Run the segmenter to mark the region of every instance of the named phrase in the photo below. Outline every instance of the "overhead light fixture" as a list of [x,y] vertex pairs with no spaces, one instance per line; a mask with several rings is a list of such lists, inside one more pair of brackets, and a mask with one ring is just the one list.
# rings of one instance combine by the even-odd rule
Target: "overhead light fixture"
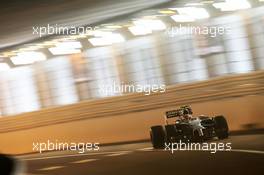
[[132,22],[135,24],[133,25],[137,26],[141,26],[149,29],[153,31],[165,30],[166,29],[166,25],[160,20],[150,19],[140,19]]
[[119,25],[107,25],[104,27],[111,29],[121,29],[123,27]]
[[74,54],[81,53],[81,50],[79,49],[65,49],[57,47],[52,47],[54,48],[49,48],[49,51],[54,55],[61,55]]
[[105,38],[90,38],[88,39],[90,43],[94,46],[99,46],[110,45],[113,43],[111,41]]
[[154,19],[140,19],[138,20],[133,21],[133,22],[134,25],[128,28],[131,33],[136,36],[141,35],[145,35],[150,34],[154,31],[159,31],[164,30],[166,29],[166,25],[160,20]]
[[121,34],[108,32],[108,33],[106,36],[105,33],[101,37],[97,37],[89,38],[88,41],[94,46],[101,46],[110,45],[116,43],[120,43],[125,41],[125,39]]
[[176,22],[193,22],[196,20],[192,17],[187,15],[174,15],[170,17]]
[[148,28],[146,28],[142,26],[132,26],[128,28],[131,33],[136,36],[145,35],[153,33],[151,32],[153,31]]
[[49,51],[54,55],[58,55],[73,54],[80,53],[81,51],[82,46],[80,42],[78,41],[65,41],[67,42],[63,42],[57,43],[55,47],[49,48]]
[[0,63],[0,71],[5,71],[10,69],[10,66],[6,63]]
[[251,4],[246,0],[227,0],[224,2],[214,3],[213,5],[216,9],[220,9],[222,11],[233,11],[245,9],[251,8]]
[[33,52],[22,52],[17,54],[17,56],[14,56],[10,58],[13,64],[18,65],[24,65],[31,64],[37,62],[46,60],[46,56],[42,53],[41,52],[37,52],[31,51]]
[[210,16],[206,9],[198,7],[183,7],[181,8],[169,8],[173,10],[178,10],[176,11],[180,14],[178,15],[182,15],[189,16],[191,18],[198,19],[196,20],[201,19],[205,19],[210,17]]

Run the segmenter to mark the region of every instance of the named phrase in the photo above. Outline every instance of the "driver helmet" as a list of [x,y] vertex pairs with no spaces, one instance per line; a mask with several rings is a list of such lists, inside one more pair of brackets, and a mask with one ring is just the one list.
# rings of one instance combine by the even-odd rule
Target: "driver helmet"
[[179,107],[182,109],[184,115],[189,115],[193,114],[191,107],[192,106],[187,105]]

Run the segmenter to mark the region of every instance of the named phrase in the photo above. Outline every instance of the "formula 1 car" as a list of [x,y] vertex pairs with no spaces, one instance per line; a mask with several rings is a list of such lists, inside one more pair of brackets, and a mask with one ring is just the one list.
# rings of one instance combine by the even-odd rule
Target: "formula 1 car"
[[[150,132],[151,141],[154,148],[164,148],[165,143],[172,142],[201,142],[212,139],[215,137],[218,137],[218,139],[223,139],[228,138],[229,132],[228,125],[226,120],[224,116],[216,116],[212,117],[201,115],[196,117],[192,117],[192,110],[190,106],[183,106],[178,109],[171,111],[167,111],[165,117],[166,124],[165,127],[160,125],[156,126],[152,126]],[[168,124],[168,120],[173,118],[177,118],[176,119],[173,124]]]

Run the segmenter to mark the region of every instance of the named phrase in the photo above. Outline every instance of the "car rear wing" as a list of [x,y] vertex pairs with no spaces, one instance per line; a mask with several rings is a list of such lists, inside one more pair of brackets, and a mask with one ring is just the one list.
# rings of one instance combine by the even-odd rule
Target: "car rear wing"
[[183,110],[181,109],[176,109],[178,110],[167,111],[165,114],[167,119],[177,117],[179,117],[183,115]]

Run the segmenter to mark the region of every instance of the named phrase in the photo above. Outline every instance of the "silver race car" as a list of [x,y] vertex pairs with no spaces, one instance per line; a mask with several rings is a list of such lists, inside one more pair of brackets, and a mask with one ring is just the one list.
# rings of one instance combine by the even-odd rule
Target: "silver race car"
[[[216,137],[219,139],[223,139],[228,138],[229,132],[228,125],[226,120],[224,116],[217,116],[211,117],[202,115],[195,117],[192,116],[193,112],[190,106],[183,106],[176,110],[167,111],[165,117],[166,124],[165,127],[160,125],[156,126],[152,126],[150,132],[151,141],[154,148],[163,148],[166,142],[180,142],[178,141],[185,142],[201,142],[212,139]],[[168,120],[176,118],[175,119],[172,124],[169,124]]]

